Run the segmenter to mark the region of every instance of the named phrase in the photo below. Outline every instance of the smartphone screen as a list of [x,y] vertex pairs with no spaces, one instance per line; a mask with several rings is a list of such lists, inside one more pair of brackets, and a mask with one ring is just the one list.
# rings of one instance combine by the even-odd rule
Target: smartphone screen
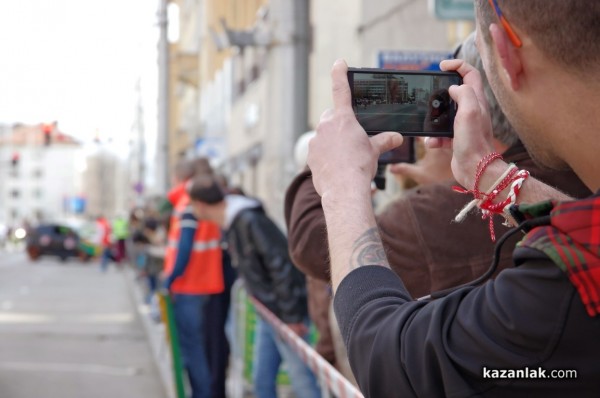
[[366,132],[371,135],[386,131],[394,131],[399,132],[406,136],[439,136],[452,137],[456,105],[449,95],[448,90],[449,86],[462,84],[462,78],[456,72],[424,71],[407,71],[376,69],[349,68],[348,77],[352,94],[352,104],[357,119]]
[[384,153],[379,156],[378,163],[382,164],[403,163],[414,163],[416,160],[414,137],[404,137],[403,143],[398,147]]

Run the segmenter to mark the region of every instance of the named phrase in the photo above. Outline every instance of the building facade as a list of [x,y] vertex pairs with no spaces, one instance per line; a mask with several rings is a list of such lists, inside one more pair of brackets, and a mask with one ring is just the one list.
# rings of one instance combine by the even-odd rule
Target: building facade
[[80,165],[77,182],[78,191],[85,201],[84,215],[89,218],[95,218],[101,215],[109,219],[125,214],[129,209],[134,207],[136,203],[132,201],[130,196],[132,181],[128,172],[126,162],[119,158],[110,148],[110,143],[95,142],[87,145],[81,153],[79,160]]
[[[283,198],[288,184],[297,170],[293,160],[293,150],[296,139],[305,132],[315,128],[322,112],[332,106],[330,72],[335,59],[344,58],[350,66],[377,67],[382,51],[435,51],[450,54],[457,43],[473,29],[473,23],[466,21],[443,21],[436,18],[428,7],[428,2],[420,0],[382,0],[375,3],[367,0],[198,0],[177,0],[180,10],[179,27],[180,37],[170,58],[178,72],[178,83],[169,89],[176,95],[170,115],[175,119],[170,144],[179,148],[173,156],[208,156],[215,166],[249,194],[261,199],[272,216],[283,226]],[[409,92],[406,85],[399,82],[394,95],[396,101],[407,101],[409,96],[419,94]]]
[[77,175],[76,160],[81,150],[81,144],[69,136],[61,132],[56,124],[46,129],[41,125],[26,125],[18,124],[6,130],[0,138],[0,181],[4,182],[0,186],[0,223],[8,225],[16,225],[63,219],[73,213],[73,205],[78,195],[76,188]]

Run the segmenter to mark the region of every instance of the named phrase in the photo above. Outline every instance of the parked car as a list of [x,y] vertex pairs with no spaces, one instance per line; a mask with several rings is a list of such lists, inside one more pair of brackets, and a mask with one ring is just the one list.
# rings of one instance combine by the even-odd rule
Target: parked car
[[70,257],[75,257],[83,260],[87,260],[92,256],[86,248],[86,242],[82,240],[77,232],[72,228],[64,225],[56,224],[42,224],[32,229],[31,233],[27,237],[26,250],[31,260],[35,260],[44,255],[57,256],[63,261]]

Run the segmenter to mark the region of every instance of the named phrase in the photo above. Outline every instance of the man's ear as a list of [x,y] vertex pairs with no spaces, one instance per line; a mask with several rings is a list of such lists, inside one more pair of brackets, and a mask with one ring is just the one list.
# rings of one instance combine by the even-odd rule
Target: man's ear
[[519,51],[513,46],[503,28],[497,24],[492,23],[489,28],[490,33],[493,45],[499,57],[499,65],[512,89],[516,92],[520,87],[519,77],[522,71],[522,64]]

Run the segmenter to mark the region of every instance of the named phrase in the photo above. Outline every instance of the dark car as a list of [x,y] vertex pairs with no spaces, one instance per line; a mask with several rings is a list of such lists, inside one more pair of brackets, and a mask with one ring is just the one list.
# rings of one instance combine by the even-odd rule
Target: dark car
[[82,248],[82,243],[79,234],[73,229],[67,226],[56,224],[44,224],[36,227],[28,234],[27,239],[26,250],[31,260],[35,260],[44,255],[57,256],[63,261],[70,257],[76,257],[85,260],[90,256]]

